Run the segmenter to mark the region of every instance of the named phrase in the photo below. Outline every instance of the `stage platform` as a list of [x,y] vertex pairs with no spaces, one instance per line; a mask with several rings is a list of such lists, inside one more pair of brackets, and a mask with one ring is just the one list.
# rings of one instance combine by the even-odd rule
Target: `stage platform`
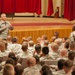
[[34,18],[30,17],[31,18],[27,17],[22,17],[24,18],[13,18],[15,19],[8,18],[7,20],[11,22],[11,23],[14,27],[14,30],[12,31],[10,31],[10,33],[12,37],[17,36],[18,36],[19,40],[19,43],[21,43],[21,41],[22,37],[26,37],[27,39],[28,36],[32,36],[32,37],[36,44],[36,41],[37,37],[41,37],[43,35],[47,35],[48,36],[48,40],[50,40],[50,39],[53,35],[54,32],[58,31],[61,38],[65,37],[69,37],[71,30],[72,26],[75,22],[75,21],[68,21],[67,19],[59,18],[40,18],[32,17]]

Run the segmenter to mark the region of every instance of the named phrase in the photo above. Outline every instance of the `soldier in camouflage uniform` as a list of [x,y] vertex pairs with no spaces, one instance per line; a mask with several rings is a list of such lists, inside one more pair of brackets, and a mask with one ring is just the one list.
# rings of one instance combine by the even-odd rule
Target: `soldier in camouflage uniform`
[[70,42],[75,42],[75,25],[73,25],[71,34],[70,35]]
[[0,25],[0,37],[5,40],[6,40],[9,33],[9,30],[13,30],[13,26],[7,21],[6,20],[6,14],[2,13],[4,14],[1,14],[1,18]]

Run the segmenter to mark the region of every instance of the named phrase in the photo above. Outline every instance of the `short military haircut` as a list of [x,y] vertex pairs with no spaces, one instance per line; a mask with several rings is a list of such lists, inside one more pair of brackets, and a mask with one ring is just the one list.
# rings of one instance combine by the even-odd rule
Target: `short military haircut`
[[68,53],[68,59],[73,61],[75,56],[75,52],[71,51]]
[[42,66],[41,72],[43,73],[40,75],[53,75],[51,69],[50,71],[50,67],[46,65]]
[[28,49],[28,43],[26,42],[25,41],[22,45],[22,50],[25,51]]
[[15,68],[15,75],[22,75],[23,71],[23,67],[20,65],[16,65]]
[[29,45],[30,47],[34,46],[34,41],[29,41]]
[[15,57],[15,53],[14,52],[10,52],[8,56],[8,58],[10,58]]
[[10,64],[7,64],[4,66],[3,75],[15,75],[14,67]]
[[27,65],[30,66],[34,66],[36,63],[36,59],[33,57],[29,57],[27,60]]
[[73,62],[70,60],[66,60],[64,64],[64,67],[66,67],[66,69],[71,69],[73,65]]
[[6,62],[6,64],[11,64],[13,67],[15,65],[15,61],[11,58],[8,58]]
[[19,40],[15,37],[13,38],[12,39],[12,43],[15,43]]
[[49,53],[49,48],[47,47],[43,47],[42,50],[43,54],[45,54],[45,55]]
[[64,59],[60,59],[58,62],[58,68],[59,70],[63,69],[65,61]]
[[41,45],[40,44],[36,44],[35,47],[36,52],[40,52],[41,50]]

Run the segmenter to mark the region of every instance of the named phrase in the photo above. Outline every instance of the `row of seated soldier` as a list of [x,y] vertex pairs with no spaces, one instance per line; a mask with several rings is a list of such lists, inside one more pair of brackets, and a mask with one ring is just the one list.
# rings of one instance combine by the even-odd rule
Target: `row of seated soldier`
[[57,32],[54,32],[54,34],[51,39],[51,41],[48,41],[47,36],[48,35],[42,35],[42,37],[39,37],[36,39],[37,41],[36,45],[32,39],[34,39],[30,36],[27,38],[23,37],[22,39],[22,43],[20,44],[17,42],[19,41],[17,36],[13,37],[13,38],[9,35],[6,40],[2,40],[4,39],[0,38],[0,75],[75,75],[75,66],[74,68],[75,62],[75,42],[74,38],[75,32],[75,24],[72,29],[72,31],[69,38],[65,37],[61,38],[58,36],[61,35]]

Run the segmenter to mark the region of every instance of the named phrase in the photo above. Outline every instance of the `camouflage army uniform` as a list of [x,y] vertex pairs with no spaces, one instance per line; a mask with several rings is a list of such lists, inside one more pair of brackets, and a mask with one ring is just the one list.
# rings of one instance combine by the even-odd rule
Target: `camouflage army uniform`
[[71,42],[75,42],[75,31],[73,31],[70,35],[70,40]]
[[30,66],[32,67],[28,67],[24,69],[23,75],[40,75],[39,69],[35,66]]
[[[0,37],[3,39],[7,39],[7,37],[9,33],[9,28],[10,30],[11,24],[7,21],[0,21]],[[5,26],[7,26],[7,28],[3,30],[4,25]]]

